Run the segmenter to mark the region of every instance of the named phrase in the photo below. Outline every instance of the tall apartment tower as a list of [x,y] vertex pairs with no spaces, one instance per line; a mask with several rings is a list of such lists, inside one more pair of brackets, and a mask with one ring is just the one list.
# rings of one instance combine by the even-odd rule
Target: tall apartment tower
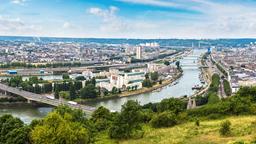
[[137,46],[136,49],[136,59],[142,59],[142,47],[141,46]]

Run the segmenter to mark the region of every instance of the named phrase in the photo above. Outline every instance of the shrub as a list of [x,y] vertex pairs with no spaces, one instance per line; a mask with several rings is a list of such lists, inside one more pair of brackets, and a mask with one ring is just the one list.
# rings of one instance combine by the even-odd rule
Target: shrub
[[230,96],[232,92],[232,90],[228,81],[225,79],[224,82],[223,80],[224,90],[227,96]]
[[142,119],[142,111],[141,107],[137,101],[128,100],[124,105],[122,105],[121,113],[117,115],[113,122],[113,123],[109,130],[109,134],[110,138],[120,139],[124,139],[134,137],[132,138],[138,137],[142,137],[144,132],[142,129],[141,125]]
[[196,126],[200,126],[200,122],[199,119],[196,119],[195,124]]
[[172,111],[176,114],[177,114],[185,110],[186,108],[186,103],[183,101],[179,99],[174,98],[170,98],[168,99],[163,99],[157,106],[157,111],[160,112],[168,111]]
[[220,101],[220,100],[217,94],[215,93],[210,92],[208,95],[208,104],[214,104]]
[[221,127],[219,131],[220,135],[225,136],[226,136],[230,135],[231,131],[230,126],[231,126],[231,122],[227,120],[221,123]]
[[168,127],[173,126],[177,124],[177,117],[173,112],[169,112],[165,111],[167,112],[163,112],[155,116],[150,122],[152,126],[153,127],[157,128],[162,127]]

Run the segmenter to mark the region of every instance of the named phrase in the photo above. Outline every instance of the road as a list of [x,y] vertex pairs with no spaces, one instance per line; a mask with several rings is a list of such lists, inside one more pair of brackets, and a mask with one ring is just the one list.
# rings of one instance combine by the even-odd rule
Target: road
[[11,87],[0,83],[0,90],[3,91],[17,95],[21,96],[30,101],[34,101],[36,102],[43,103],[54,106],[65,105],[66,105],[72,108],[76,109],[80,109],[85,112],[90,113],[96,110],[96,108],[94,107],[78,104],[74,105],[74,104],[67,103],[69,102],[65,100],[54,99],[50,99],[45,96],[38,94],[37,94],[30,92],[18,89],[18,88]]
[[[209,61],[207,60],[206,62],[209,67],[209,70],[213,73],[211,74],[217,73],[220,77],[220,78],[224,77],[225,79],[225,75],[219,70],[215,64],[213,64],[209,59]],[[220,83],[220,84],[218,92],[219,99],[222,99],[227,97],[225,92],[224,89],[223,81],[221,78]]]

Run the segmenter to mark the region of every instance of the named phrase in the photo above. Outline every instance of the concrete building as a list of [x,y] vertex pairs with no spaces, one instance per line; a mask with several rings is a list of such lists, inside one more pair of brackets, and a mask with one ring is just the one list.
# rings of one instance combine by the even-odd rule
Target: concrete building
[[118,71],[117,73],[117,70],[114,74],[112,70],[111,76],[107,79],[105,79],[97,80],[96,86],[102,87],[108,89],[106,90],[111,91],[113,87],[124,90],[130,87],[130,88],[134,87],[134,88],[138,89],[142,88],[142,82],[145,78],[145,72],[131,72],[127,73]]
[[142,46],[137,46],[136,49],[136,59],[142,59]]

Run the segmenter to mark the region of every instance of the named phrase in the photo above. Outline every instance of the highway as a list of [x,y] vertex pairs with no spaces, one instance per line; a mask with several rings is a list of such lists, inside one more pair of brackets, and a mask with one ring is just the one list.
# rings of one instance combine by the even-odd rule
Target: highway
[[50,99],[45,96],[38,94],[37,94],[30,92],[18,89],[18,88],[11,87],[0,83],[0,90],[6,92],[14,94],[22,97],[30,101],[34,101],[36,102],[43,103],[54,106],[65,105],[66,105],[72,108],[76,109],[80,109],[85,112],[87,113],[91,113],[97,109],[94,107],[78,104],[71,104],[67,102],[69,101],[64,100],[54,99]]

